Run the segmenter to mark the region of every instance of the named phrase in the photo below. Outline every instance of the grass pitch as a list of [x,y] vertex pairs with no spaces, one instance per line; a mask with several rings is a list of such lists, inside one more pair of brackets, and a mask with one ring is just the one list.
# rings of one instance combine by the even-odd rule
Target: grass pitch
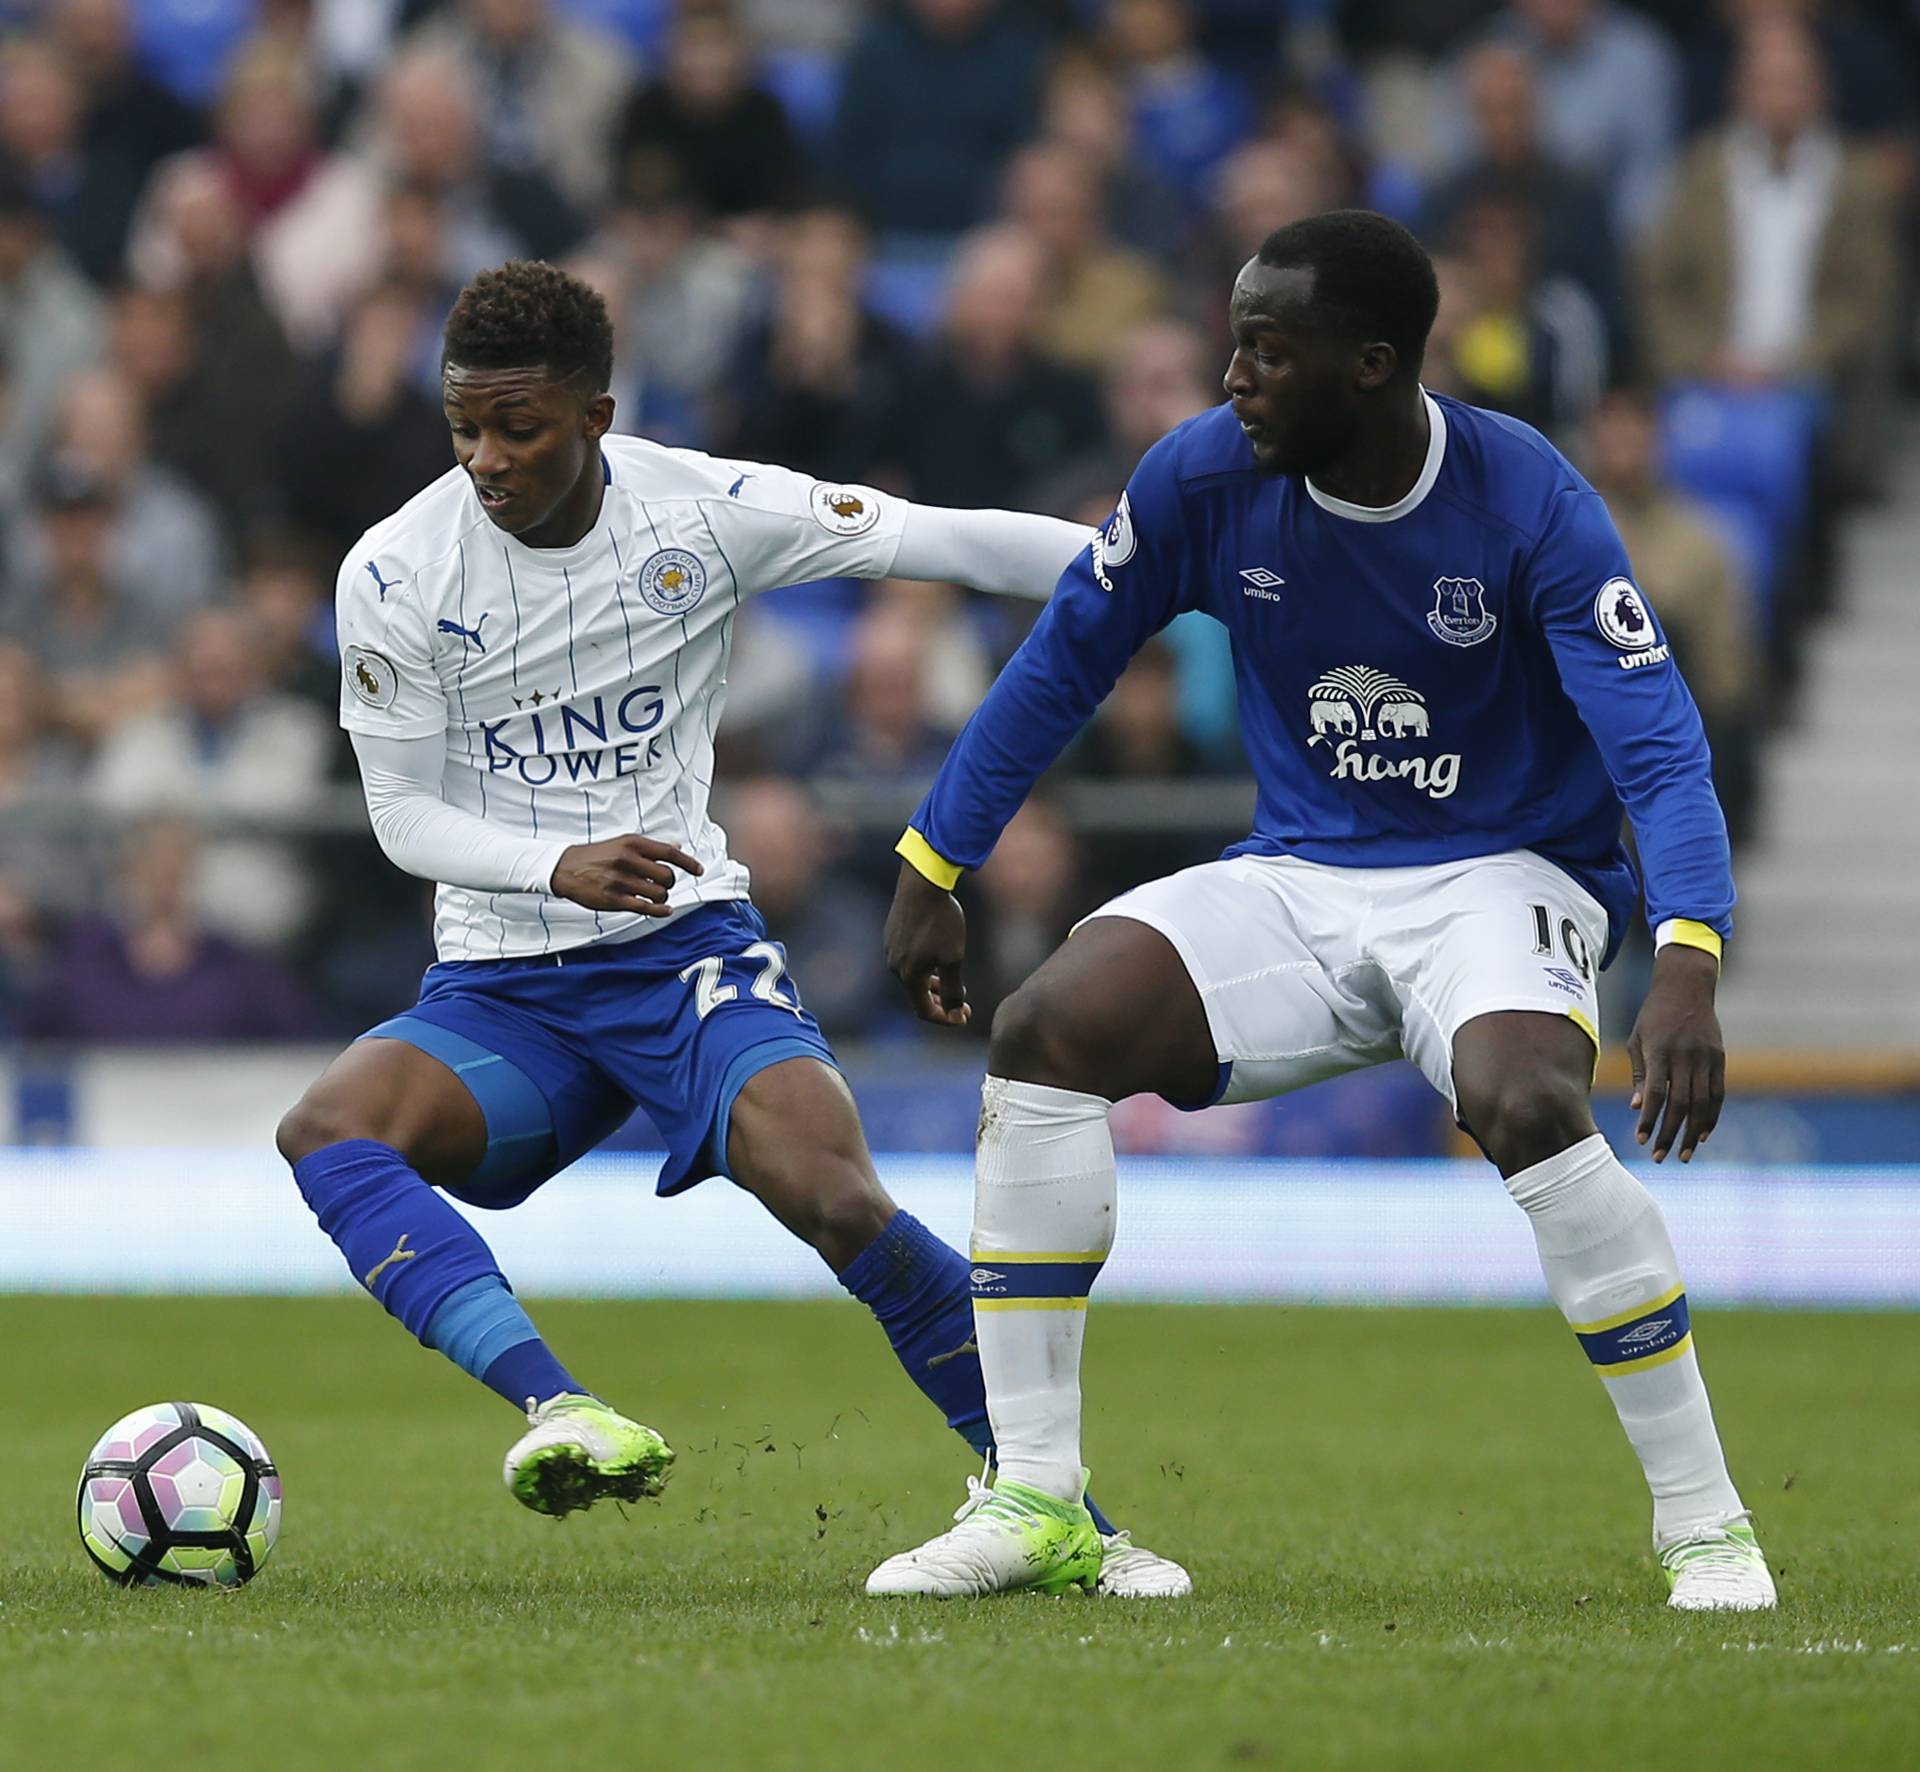
[[[1100,1307],[1091,1321],[1089,1444],[1098,1494],[1146,1542],[1188,1560],[1200,1590],[1191,1602],[868,1602],[859,1588],[875,1560],[942,1527],[970,1467],[853,1305],[550,1303],[535,1314],[580,1376],[669,1435],[682,1457],[664,1504],[550,1523],[513,1506],[497,1475],[516,1418],[362,1300],[78,1300],[0,1298],[11,1406],[0,1493],[0,1763],[340,1769],[944,1767],[1625,1768],[1920,1765],[1920,1318],[1706,1313],[1702,1349],[1731,1454],[1780,1578],[1782,1610],[1759,1620],[1672,1615],[1649,1557],[1641,1483],[1601,1393],[1558,1320],[1540,1313]],[[273,1563],[238,1594],[113,1590],[85,1562],[74,1535],[72,1493],[86,1447],[126,1408],[179,1395],[221,1403],[264,1435],[286,1478],[285,1528]]]

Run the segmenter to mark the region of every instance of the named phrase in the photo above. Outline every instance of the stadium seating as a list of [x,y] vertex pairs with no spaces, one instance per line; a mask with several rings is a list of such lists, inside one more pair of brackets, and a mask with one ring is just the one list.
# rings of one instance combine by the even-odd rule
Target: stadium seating
[[826,52],[797,47],[773,47],[763,52],[759,64],[759,83],[781,103],[795,132],[811,146],[823,142],[831,130],[839,94],[841,67],[839,59]]
[[1662,399],[1662,449],[1666,470],[1676,484],[1714,510],[1752,573],[1757,602],[1769,623],[1781,573],[1801,533],[1807,513],[1815,452],[1825,414],[1818,394],[1798,388],[1738,389],[1691,383],[1676,386]]

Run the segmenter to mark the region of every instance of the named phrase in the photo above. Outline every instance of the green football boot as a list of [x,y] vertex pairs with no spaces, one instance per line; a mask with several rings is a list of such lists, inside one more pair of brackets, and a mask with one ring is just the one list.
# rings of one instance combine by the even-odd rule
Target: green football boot
[[504,1482],[517,1501],[537,1512],[559,1518],[608,1498],[628,1502],[659,1496],[676,1455],[654,1430],[624,1417],[591,1395],[562,1394],[541,1402],[528,1398],[529,1431],[509,1450],[504,1463]]
[[955,1514],[955,1526],[918,1548],[895,1555],[876,1568],[867,1580],[866,1593],[876,1596],[910,1594],[947,1598],[1020,1591],[1056,1594],[1078,1588],[1092,1593],[1100,1579],[1103,1557],[1101,1537],[1083,1500],[1068,1501],[1001,1476],[991,1487],[980,1478],[968,1478],[968,1499]]
[[1773,1609],[1777,1603],[1776,1587],[1751,1525],[1738,1521],[1703,1528],[1660,1548],[1658,1557],[1670,1589],[1669,1607],[1686,1611],[1756,1611]]

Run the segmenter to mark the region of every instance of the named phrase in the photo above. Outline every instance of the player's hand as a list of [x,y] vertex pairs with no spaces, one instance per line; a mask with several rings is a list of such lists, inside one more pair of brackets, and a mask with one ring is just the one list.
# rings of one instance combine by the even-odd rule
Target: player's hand
[[1652,1159],[1662,1161],[1678,1139],[1680,1160],[1686,1163],[1720,1118],[1725,1092],[1725,1049],[1714,1005],[1719,966],[1716,957],[1702,950],[1673,943],[1656,955],[1650,989],[1628,1044],[1632,1075],[1631,1106],[1638,1111],[1637,1140],[1643,1146],[1653,1139]]
[[888,969],[903,983],[920,1019],[940,1025],[963,1026],[971,1019],[963,976],[966,941],[965,914],[954,895],[930,881],[904,861],[884,931]]
[[675,880],[674,869],[696,876],[705,871],[697,859],[674,847],[633,833],[595,843],[571,846],[562,855],[550,879],[553,893],[592,910],[633,913],[659,918],[670,914],[667,899]]

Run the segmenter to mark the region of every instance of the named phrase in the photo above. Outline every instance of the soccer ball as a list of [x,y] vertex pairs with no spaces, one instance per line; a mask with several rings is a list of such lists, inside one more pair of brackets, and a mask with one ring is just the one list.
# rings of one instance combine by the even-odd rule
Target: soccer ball
[[116,1422],[93,1447],[82,1473],[77,1500],[79,1533],[88,1556],[105,1577],[122,1585],[200,1584],[234,1587],[253,1578],[277,1541],[282,1503],[281,1480],[261,1440],[236,1417],[206,1405],[172,1401],[139,1409]]

